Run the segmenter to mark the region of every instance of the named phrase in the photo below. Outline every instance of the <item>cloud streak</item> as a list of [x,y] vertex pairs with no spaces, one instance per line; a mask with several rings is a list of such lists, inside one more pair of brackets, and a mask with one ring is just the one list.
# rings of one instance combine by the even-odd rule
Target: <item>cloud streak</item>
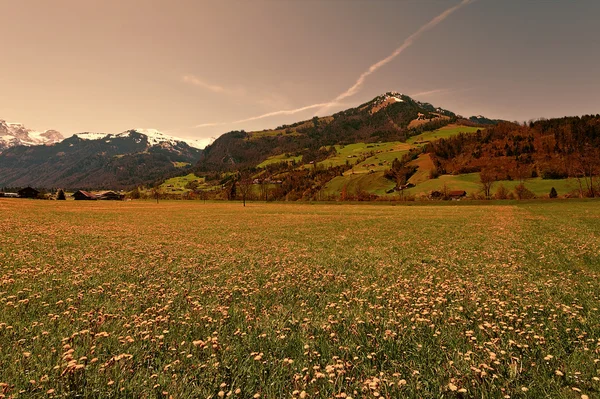
[[[195,128],[199,128],[219,126],[233,124],[237,124],[244,123],[267,118],[275,116],[286,115],[291,115],[312,109],[322,107],[329,103],[318,103],[294,109],[282,110],[271,112],[256,116],[238,120],[231,122],[211,123],[207,123],[196,125]],[[342,105],[341,103],[334,105]]]
[[[390,55],[379,61],[371,65],[366,71],[361,74],[353,85],[334,99],[328,102],[310,105],[294,109],[276,111],[248,118],[226,123],[207,123],[196,125],[195,128],[200,128],[243,123],[281,115],[290,115],[312,109],[319,108],[316,114],[321,114],[327,109],[334,106],[343,104],[340,102],[346,98],[350,97],[357,93],[365,82],[366,78],[393,60],[416,41],[421,35],[441,23],[453,13],[463,7],[477,0],[462,0],[459,4],[447,9],[443,12],[421,27],[415,32],[405,39],[401,46],[395,49]],[[221,93],[224,89],[219,86],[208,85],[192,76],[187,74],[188,82]],[[424,95],[428,95],[443,91],[444,90],[434,90],[417,94]]]
[[454,91],[450,89],[433,89],[435,90],[424,91],[408,95],[411,97],[424,97],[436,94],[447,93]]
[[[415,32],[405,39],[401,46],[394,50],[390,55],[379,61],[371,65],[366,71],[362,73],[353,85],[330,102],[332,104],[340,101],[357,93],[364,83],[367,77],[379,69],[393,60],[416,41],[422,34],[436,26],[447,18],[453,13],[459,9],[475,1],[476,0],[462,0],[459,4],[446,10],[421,27]],[[318,111],[319,114],[329,107],[329,104]]]
[[187,83],[206,89],[215,93],[223,93],[227,90],[221,86],[215,85],[210,84],[203,81],[193,75],[185,75],[181,78],[183,82]]

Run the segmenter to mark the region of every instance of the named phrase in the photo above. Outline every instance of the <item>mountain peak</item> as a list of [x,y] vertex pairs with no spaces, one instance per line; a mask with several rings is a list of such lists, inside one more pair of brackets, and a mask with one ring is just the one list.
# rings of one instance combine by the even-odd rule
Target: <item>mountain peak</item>
[[0,119],[0,152],[8,148],[20,145],[28,146],[54,144],[64,139],[61,133],[55,130],[35,131],[26,127],[22,123],[8,122]]

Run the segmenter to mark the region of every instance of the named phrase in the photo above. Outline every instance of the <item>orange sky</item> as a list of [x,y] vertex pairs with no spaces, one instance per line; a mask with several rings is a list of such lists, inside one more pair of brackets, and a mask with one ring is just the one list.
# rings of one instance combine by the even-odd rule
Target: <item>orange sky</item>
[[[600,80],[598,76],[600,31],[595,18],[600,14],[600,2],[582,0],[575,3],[478,0],[458,9],[421,34],[393,58],[366,75],[357,89],[339,99],[337,106],[321,107],[351,89],[362,74],[401,47],[409,37],[461,1],[315,1],[161,1],[107,0],[101,1],[61,0],[1,1],[0,45],[3,55],[0,65],[0,118],[36,129],[57,129],[67,136],[77,132],[90,131],[113,133],[136,127],[155,128],[180,137],[207,139],[233,129],[261,129],[310,118],[316,112],[329,113],[365,102],[384,91],[399,91],[467,116],[477,114],[513,120],[600,112]],[[304,109],[295,113],[278,111]]]

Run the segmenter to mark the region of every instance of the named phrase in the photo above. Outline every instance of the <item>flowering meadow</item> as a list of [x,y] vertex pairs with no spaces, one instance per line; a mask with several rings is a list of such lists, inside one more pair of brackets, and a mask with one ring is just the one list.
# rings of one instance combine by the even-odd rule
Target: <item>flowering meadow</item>
[[179,202],[89,202],[0,199],[0,398],[112,398],[473,398],[600,398],[600,201],[570,201],[484,205],[363,205],[259,204]]

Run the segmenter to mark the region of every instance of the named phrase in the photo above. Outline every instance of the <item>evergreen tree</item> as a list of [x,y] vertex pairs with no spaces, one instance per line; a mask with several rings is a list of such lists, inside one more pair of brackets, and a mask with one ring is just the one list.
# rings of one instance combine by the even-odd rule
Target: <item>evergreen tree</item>
[[557,198],[558,195],[556,190],[553,186],[550,191],[549,197],[552,198]]
[[63,190],[61,189],[60,188],[57,194],[57,200],[66,200],[66,196]]

